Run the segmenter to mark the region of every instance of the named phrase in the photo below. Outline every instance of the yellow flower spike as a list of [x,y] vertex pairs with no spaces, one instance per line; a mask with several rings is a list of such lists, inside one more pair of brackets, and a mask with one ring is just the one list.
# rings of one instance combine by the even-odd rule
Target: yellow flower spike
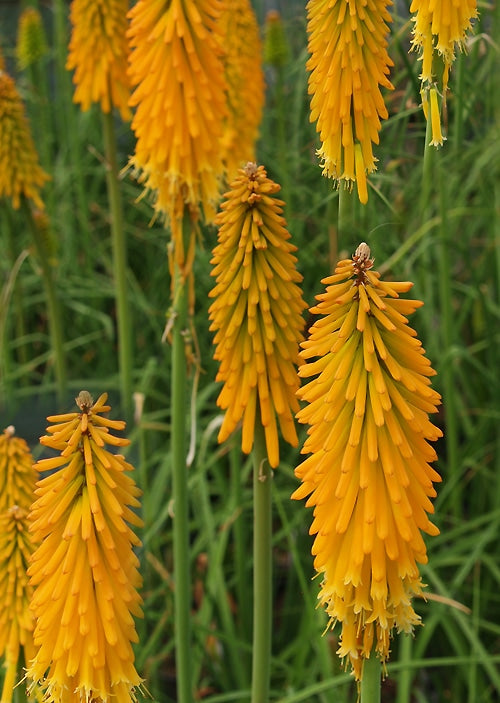
[[265,96],[264,91],[264,76],[262,68],[262,49],[256,16],[249,0],[234,0],[226,5],[222,15],[225,40],[224,44],[226,52],[224,59],[225,73],[228,89],[228,104],[229,116],[227,120],[223,142],[227,182],[231,182],[237,174],[237,170],[249,161],[254,161],[255,145],[261,120]]
[[27,678],[35,684],[39,683],[44,692],[44,702],[58,703],[62,700],[68,703],[128,703],[136,700],[135,690],[142,682],[135,669],[132,644],[138,640],[133,617],[142,616],[141,599],[137,591],[141,584],[137,558],[132,550],[141,543],[130,527],[143,525],[135,511],[140,505],[138,498],[140,491],[128,473],[134,468],[121,456],[108,451],[105,445],[124,446],[130,442],[109,433],[113,429],[124,429],[125,423],[108,419],[102,415],[110,410],[105,393],[94,403],[89,393],[83,390],[76,399],[80,412],[52,416],[48,419],[54,424],[41,439],[42,444],[60,452],[63,461],[53,465],[51,460],[41,460],[36,465],[41,471],[51,467],[58,470],[39,480],[30,514],[30,528],[38,546],[32,556],[28,574],[34,591],[31,605],[36,618],[34,637],[37,653],[27,671]]
[[[130,103],[136,110],[132,123],[137,140],[135,152],[129,163],[145,189],[155,195],[155,210],[165,216],[172,229],[174,244],[179,250],[182,245],[181,223],[186,205],[195,221],[200,210],[208,222],[214,218],[219,197],[220,180],[224,171],[221,141],[228,113],[224,72],[224,38],[221,19],[224,3],[216,0],[139,0],[129,12],[130,24],[128,35],[130,44],[129,73],[134,90]],[[175,256],[183,268],[184,254]]]
[[37,472],[33,470],[33,458],[27,444],[24,439],[15,436],[15,428],[11,425],[0,434],[0,514],[6,513],[14,504],[23,510],[29,510],[33,499],[33,494],[37,477]]
[[367,202],[366,175],[377,169],[371,146],[379,142],[380,121],[388,116],[380,88],[394,89],[388,78],[390,68],[393,64],[387,53],[388,22],[392,19],[387,9],[392,0],[376,0],[359,3],[349,0],[309,0],[307,7],[308,14],[309,58],[307,65],[309,72],[309,92],[311,96],[311,121],[316,122],[316,130],[320,134],[321,146],[318,152],[323,168],[323,175],[335,179],[337,186],[342,179],[349,188],[357,180],[361,202]]
[[127,23],[128,0],[73,0],[70,12],[72,30],[66,67],[69,71],[75,69],[73,81],[76,86],[73,99],[85,112],[94,103],[98,103],[103,113],[110,113],[113,107],[118,109],[123,120],[130,120],[131,113],[128,103],[130,96],[130,83],[127,73],[128,60]]
[[0,69],[0,197],[5,196],[11,199],[14,208],[18,209],[23,195],[32,200],[37,207],[43,209],[43,202],[40,195],[40,190],[49,177],[39,164],[39,159],[32,138],[22,102],[13,80],[5,71]]
[[[422,85],[422,90],[427,90],[439,80],[444,104],[448,87],[449,73],[455,57],[455,52],[457,47],[462,51],[465,47],[467,31],[472,28],[472,20],[477,17],[477,0],[471,0],[419,0],[412,0],[410,12],[415,13],[413,18],[414,24],[412,46],[419,54],[419,58],[422,62],[422,69],[420,77]],[[434,58],[436,54],[442,59],[439,66],[443,69],[441,76],[435,76]],[[436,113],[433,116],[433,145],[439,147],[442,143],[434,130]]]
[[[412,45],[422,56],[423,61],[429,68],[432,61],[432,53],[437,52],[443,59],[445,66],[445,71],[449,69],[455,58],[455,51],[458,46],[460,50],[464,49],[467,31],[472,28],[472,20],[477,17],[477,0],[426,0],[412,0],[410,7],[410,12],[415,13]],[[431,71],[427,69],[422,72],[422,81],[433,81]]]
[[310,455],[294,470],[301,483],[291,498],[307,498],[306,506],[314,508],[310,533],[316,535],[312,549],[315,569],[324,577],[318,597],[330,618],[332,628],[339,621],[342,627],[339,656],[348,658],[357,679],[361,678],[363,658],[369,657],[373,647],[384,662],[388,657],[392,630],[410,632],[420,621],[410,602],[423,591],[417,564],[428,561],[420,531],[436,536],[438,529],[429,521],[428,514],[433,512],[434,483],[441,480],[430,464],[437,456],[429,443],[443,435],[429,420],[428,414],[436,412],[441,396],[431,388],[430,377],[435,375],[414,330],[409,327],[407,316],[423,304],[419,301],[398,298],[413,286],[410,282],[384,282],[374,270],[369,247],[362,242],[352,259],[339,261],[334,274],[322,281],[327,286],[310,312],[320,316],[313,325],[300,353],[304,363],[299,368],[299,376],[309,381],[297,392],[306,405],[297,413],[297,419],[310,427],[301,453]]
[[4,656],[5,672],[1,703],[10,703],[13,696],[13,689],[21,676],[19,661],[21,648],[24,654],[23,663],[29,662],[34,653],[33,634],[34,622],[30,607],[33,588],[28,584],[27,566],[34,547],[28,528],[28,511],[33,499],[37,473],[33,468],[33,459],[25,441],[15,436],[13,426],[8,426],[0,436],[0,656]]
[[29,7],[22,12],[19,21],[16,51],[18,65],[20,70],[23,70],[40,60],[47,52],[47,42],[40,12],[35,8]]
[[242,421],[242,450],[249,454],[253,446],[255,420],[258,412],[264,428],[270,465],[275,468],[279,464],[278,425],[285,440],[295,447],[298,441],[292,415],[299,408],[295,394],[299,384],[296,370],[299,342],[302,338],[304,304],[299,286],[302,277],[296,270],[295,246],[288,241],[290,237],[282,213],[283,202],[274,197],[281,187],[269,179],[264,167],[249,162],[234,180],[216,219],[219,228],[218,243],[213,252],[212,273],[217,283],[209,294],[214,300],[208,311],[216,347],[214,357],[220,364],[217,380],[224,384],[216,403],[226,411],[218,439],[222,443]]

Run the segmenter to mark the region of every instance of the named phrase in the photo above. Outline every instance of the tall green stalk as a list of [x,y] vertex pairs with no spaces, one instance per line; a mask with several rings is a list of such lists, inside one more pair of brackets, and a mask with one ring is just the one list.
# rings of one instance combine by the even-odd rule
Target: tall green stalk
[[119,186],[116,141],[113,119],[113,113],[102,113],[102,119],[106,161],[106,178],[111,217],[111,227],[113,258],[113,267],[117,313],[119,364],[121,397],[123,411],[128,422],[132,416],[132,372],[133,360],[130,308],[128,300],[127,275],[127,248],[121,193]]
[[[422,179],[420,193],[420,206],[419,210],[421,218],[421,225],[430,221],[433,214],[433,210],[432,195],[434,183],[433,179],[434,175],[435,154],[436,148],[431,144],[432,138],[432,127],[431,123],[430,106],[429,113],[426,123],[425,142],[424,146],[422,170]],[[435,309],[434,304],[434,275],[431,257],[431,246],[424,246],[422,254],[422,280],[423,298],[427,306],[431,309]],[[431,355],[434,351],[431,346],[432,338],[432,328],[428,326],[426,332],[426,337],[429,341]],[[430,319],[429,315],[426,319]]]
[[360,686],[360,703],[380,703],[381,699],[381,660],[376,654],[374,650],[372,650],[371,656],[363,661],[362,679]]
[[[171,309],[172,331],[172,362],[171,411],[173,490],[174,509],[173,528],[173,548],[175,591],[174,600],[177,696],[178,703],[191,703],[193,699],[191,671],[191,644],[190,621],[191,593],[187,475],[187,404],[189,395],[187,391],[187,363],[185,345],[185,337],[188,326],[188,282],[176,262],[174,268],[173,304]],[[183,223],[183,236],[186,241],[189,235],[188,229],[191,225],[189,218],[185,217]]]
[[244,502],[242,479],[242,453],[235,441],[230,448],[230,475],[232,500],[236,509],[240,511],[233,523],[233,532],[235,568],[235,585],[238,607],[238,633],[242,641],[248,641],[251,630],[251,613],[247,607],[251,598],[250,585],[248,581],[248,557],[246,536],[248,532],[245,525]]
[[[338,217],[337,240],[335,243],[337,250],[343,247],[349,246],[351,237],[354,231],[354,221],[355,217],[354,210],[356,193],[355,189],[349,190],[342,181],[339,186],[338,211]],[[331,241],[330,245],[331,249],[333,245]]]
[[254,502],[253,537],[253,582],[254,586],[253,607],[253,647],[251,703],[267,703],[269,698],[271,659],[272,613],[272,470],[268,462],[264,431],[259,415],[256,420],[255,427],[254,446],[252,451]]
[[[456,382],[454,369],[450,356],[454,341],[454,315],[452,301],[452,275],[450,263],[450,251],[451,247],[450,230],[448,219],[448,211],[447,192],[442,165],[437,163],[437,176],[440,198],[440,217],[438,270],[440,306],[441,312],[441,342],[444,359],[444,363],[440,364],[440,373],[443,390],[445,413],[445,438],[448,469],[455,474],[459,469],[459,444],[457,407],[455,402]],[[458,521],[461,517],[462,495],[457,481],[456,488],[450,493],[452,513]]]
[[411,663],[413,651],[413,638],[407,634],[400,635],[399,650],[399,655],[398,659],[399,663],[402,667],[398,673],[397,678],[397,686],[396,703],[410,703],[411,697],[411,687],[414,671],[411,667]]
[[84,260],[84,266],[88,269],[92,259],[90,227],[88,216],[89,211],[81,149],[81,141],[74,138],[78,131],[75,106],[72,101],[72,90],[71,79],[66,67],[68,36],[67,32],[68,22],[68,4],[62,0],[53,0],[53,25],[55,56],[55,78],[59,109],[54,111],[57,131],[62,148],[64,161],[71,173],[71,182],[76,207],[75,214],[80,230],[78,238],[68,236],[65,241],[65,247],[68,258],[75,259],[78,253],[75,248],[75,240],[83,242],[85,255]]
[[29,226],[37,258],[40,264],[47,302],[49,331],[54,364],[57,396],[58,402],[62,402],[65,396],[67,376],[63,337],[63,328],[61,310],[54,280],[53,271],[46,248],[44,239],[34,219],[29,202],[23,197],[22,207]]

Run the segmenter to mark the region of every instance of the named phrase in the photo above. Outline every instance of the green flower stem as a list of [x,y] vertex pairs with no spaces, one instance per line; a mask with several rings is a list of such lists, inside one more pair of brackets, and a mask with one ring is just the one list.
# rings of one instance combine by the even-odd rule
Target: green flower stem
[[[191,590],[188,505],[187,474],[187,402],[189,395],[187,388],[187,363],[185,349],[185,336],[188,325],[188,283],[176,263],[174,269],[173,303],[171,311],[172,331],[171,417],[172,439],[173,489],[174,512],[173,525],[173,548],[175,591],[174,605],[176,661],[177,703],[191,703],[193,699],[191,672],[191,643],[190,622]],[[190,226],[189,218],[185,217],[183,223],[183,235]]]
[[[338,223],[337,240],[336,244],[337,248],[344,248],[352,244],[351,240],[354,233],[354,210],[356,193],[354,188],[350,191],[341,181],[338,193],[339,197],[338,206]],[[356,247],[360,242],[355,242]]]
[[[75,213],[80,230],[79,239],[84,244],[84,267],[88,269],[93,258],[91,248],[90,226],[88,218],[89,210],[84,175],[85,169],[82,161],[81,140],[75,139],[75,134],[78,134],[77,113],[73,104],[71,78],[66,68],[68,37],[68,4],[63,0],[54,0],[53,4],[55,61],[55,71],[56,89],[60,108],[54,111],[57,133],[60,136],[64,162],[71,174],[71,181],[76,208]],[[64,244],[69,259],[76,259],[78,254],[75,247],[75,237],[66,237]]]
[[277,116],[277,141],[281,163],[280,181],[282,185],[282,199],[286,202],[288,212],[292,213],[292,206],[289,179],[290,168],[287,162],[289,152],[288,144],[289,138],[287,134],[287,118],[286,111],[284,65],[280,65],[276,67],[276,89],[275,93]]
[[[432,129],[430,111],[429,106],[429,115],[426,121],[425,143],[424,145],[420,199],[421,224],[430,222],[433,215],[433,205],[432,196],[434,185],[434,173],[436,149],[431,143],[432,139]],[[422,296],[428,309],[435,310],[434,295],[435,274],[431,258],[431,245],[423,246],[422,254],[421,275]],[[431,327],[428,323],[425,336],[428,341],[428,347],[431,357],[437,352],[438,346],[433,344],[434,335]],[[432,316],[428,316],[423,320],[430,320]],[[430,234],[433,229],[429,229]]]
[[429,106],[429,115],[426,121],[426,127],[423,160],[422,181],[420,195],[420,212],[423,214],[429,214],[431,203],[431,194],[433,186],[433,180],[432,182],[434,163],[434,159],[436,147],[432,146],[432,129],[430,111]]
[[22,205],[31,233],[35,250],[42,272],[42,278],[47,300],[49,331],[54,362],[57,397],[60,404],[63,400],[65,395],[67,377],[63,338],[61,311],[53,276],[53,268],[50,263],[43,237],[34,219],[29,202],[23,197]]
[[454,153],[458,158],[463,148],[464,132],[464,100],[465,88],[464,65],[463,55],[459,52],[455,60],[454,72],[455,80],[454,99],[455,103],[454,108],[454,124],[453,145]]
[[128,422],[132,417],[132,361],[133,360],[130,310],[128,298],[127,277],[127,251],[126,234],[124,228],[123,210],[118,177],[119,173],[117,159],[116,138],[113,120],[113,113],[102,113],[102,119],[106,160],[106,178],[111,217],[111,227],[113,258],[113,267],[117,316],[120,382],[122,409]]
[[411,665],[413,649],[413,637],[407,634],[402,634],[399,639],[399,650],[398,664],[402,667],[397,674],[397,688],[396,703],[410,703],[411,699],[411,686],[413,677],[414,669]]
[[381,660],[376,654],[374,650],[372,650],[371,656],[363,662],[362,678],[360,686],[360,703],[380,703],[381,699]]
[[[442,383],[445,408],[445,427],[446,461],[449,468],[455,475],[459,468],[459,437],[457,407],[455,402],[456,382],[454,367],[451,356],[454,343],[454,333],[455,325],[452,298],[452,274],[450,265],[451,231],[448,220],[448,211],[447,192],[442,165],[438,163],[437,173],[440,197],[440,217],[438,271],[440,307],[441,311],[441,342],[444,353],[444,363],[440,364],[440,372]],[[450,495],[452,512],[457,520],[461,520],[462,508],[462,494],[460,490],[453,490]]]
[[253,599],[253,649],[251,703],[267,703],[269,699],[272,623],[272,471],[267,458],[264,430],[259,416],[256,420],[254,443],[252,454],[254,477],[253,481],[254,497],[253,554],[254,558],[253,569],[254,594]]
[[[18,255],[17,250],[18,241],[16,235],[16,228],[11,207],[4,207],[2,221],[5,225],[4,229],[7,231],[7,245],[10,262],[8,279],[2,291],[0,315],[0,338],[4,343],[7,337],[5,333],[8,316],[8,310],[14,287],[17,293],[13,298],[15,337],[19,340],[23,340],[26,334],[25,313],[23,307],[23,287],[22,278],[18,276],[21,264],[28,254],[27,250]],[[17,361],[22,367],[28,362],[27,346],[23,344],[17,348]],[[25,386],[28,382],[28,378],[23,374],[19,379],[18,383]],[[1,360],[5,363],[9,362],[9,354],[6,348]],[[3,342],[0,346],[3,349]]]
[[[52,129],[50,113],[50,98],[48,86],[45,57],[31,64],[28,69],[33,93],[35,97],[36,119],[30,119],[31,123],[35,131],[36,143],[40,153],[40,159],[42,167],[49,173],[54,174],[53,153],[54,143],[54,130]],[[46,187],[44,198],[48,213],[54,213],[55,196],[54,187]]]
[[337,205],[337,200],[332,193],[327,205],[328,238],[329,244],[329,269],[333,271],[339,259],[339,223],[335,221],[335,213],[340,206],[340,204]]
[[248,532],[245,528],[244,499],[242,481],[242,456],[240,448],[235,441],[230,448],[230,459],[231,493],[233,497],[233,503],[239,512],[233,524],[233,532],[236,576],[235,583],[239,615],[238,622],[240,640],[247,642],[251,631],[251,614],[247,606],[251,599],[250,586],[248,579],[248,557],[246,536]]

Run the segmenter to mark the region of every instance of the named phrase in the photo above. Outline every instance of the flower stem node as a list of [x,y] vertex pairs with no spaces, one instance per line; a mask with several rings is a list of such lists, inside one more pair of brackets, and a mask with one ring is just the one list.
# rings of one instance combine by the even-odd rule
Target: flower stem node
[[316,536],[312,548],[315,569],[323,576],[319,598],[329,616],[331,626],[340,621],[342,628],[339,656],[348,658],[357,679],[361,679],[363,659],[377,655],[384,662],[388,657],[392,630],[409,632],[421,620],[412,607],[412,597],[421,595],[423,586],[417,564],[427,562],[426,548],[420,532],[436,535],[439,531],[427,516],[434,511],[430,499],[436,495],[433,483],[441,480],[430,464],[437,456],[430,443],[443,435],[429,420],[429,413],[436,413],[441,396],[431,388],[430,378],[435,374],[407,317],[423,304],[419,301],[399,298],[413,286],[410,282],[384,282],[373,268],[374,262],[368,245],[361,242],[352,258],[340,261],[333,274],[322,281],[327,286],[310,312],[318,317],[302,345],[299,375],[308,381],[297,393],[305,405],[297,414],[297,419],[308,426],[308,435],[301,452],[310,455],[294,470],[301,483],[291,498],[307,498],[306,506],[314,509],[310,533]]

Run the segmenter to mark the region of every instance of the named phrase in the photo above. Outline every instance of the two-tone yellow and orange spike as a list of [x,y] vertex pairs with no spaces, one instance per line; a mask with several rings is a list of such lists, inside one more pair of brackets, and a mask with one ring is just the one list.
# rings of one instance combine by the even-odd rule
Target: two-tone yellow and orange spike
[[441,479],[430,464],[437,456],[430,444],[443,434],[429,419],[429,413],[436,413],[441,397],[429,384],[434,372],[414,331],[406,318],[422,305],[421,301],[399,298],[413,286],[411,282],[384,282],[375,270],[368,246],[361,243],[353,257],[339,262],[333,275],[323,280],[326,289],[310,312],[320,316],[311,328],[307,340],[302,343],[300,376],[308,381],[297,393],[306,405],[296,414],[299,421],[309,426],[302,452],[309,455],[295,470],[302,484],[291,497],[298,499],[307,498],[306,506],[315,508],[310,533],[316,535],[312,549],[315,569],[323,576],[319,598],[334,625],[338,621],[342,627],[339,656],[348,657],[358,680],[362,675],[362,661],[372,653],[372,646],[383,661],[387,660],[392,630],[409,632],[421,620],[412,607],[412,597],[421,594],[422,585],[417,564],[428,561],[422,531],[435,536],[439,531],[427,517],[432,511],[433,483]]
[[196,213],[211,222],[215,215],[220,197],[220,183],[224,170],[221,141],[228,112],[223,59],[224,53],[224,36],[221,18],[224,4],[221,0],[192,0],[188,3],[178,0],[139,0],[129,12],[130,24],[128,34],[130,46],[129,75],[134,89],[130,105],[136,108],[132,124],[137,141],[130,165],[147,192],[153,194],[155,210],[164,216],[171,228],[174,245],[178,250],[176,260],[183,266],[181,223],[186,206],[196,220]]

